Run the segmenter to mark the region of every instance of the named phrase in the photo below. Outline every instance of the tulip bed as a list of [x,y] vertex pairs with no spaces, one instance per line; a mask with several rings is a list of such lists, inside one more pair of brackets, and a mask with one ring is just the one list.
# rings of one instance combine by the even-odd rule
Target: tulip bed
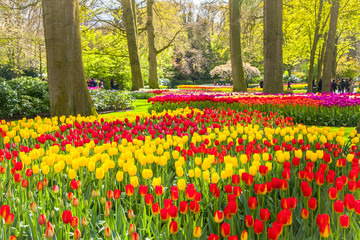
[[275,95],[257,94],[222,93],[195,93],[183,94],[179,95],[175,93],[154,97],[147,100],[153,103],[151,109],[161,113],[164,110],[173,110],[178,108],[191,107],[202,109],[211,107],[216,108],[230,108],[237,111],[250,110],[257,110],[268,113],[276,112],[283,116],[292,117],[295,123],[301,123],[309,125],[336,126],[340,126],[349,127],[356,126],[360,118],[360,94],[334,94],[330,93],[304,94]]
[[109,116],[87,117],[71,117],[23,119],[17,122],[1,122],[0,157],[0,239],[190,239],[317,239],[321,238],[338,239],[356,239],[360,232],[359,223],[360,205],[359,156],[359,137],[355,130],[351,133],[349,142],[344,142],[344,131],[331,132],[330,128],[309,127],[294,124],[291,118],[272,113],[245,110],[241,112],[228,109],[186,109],[114,118]]

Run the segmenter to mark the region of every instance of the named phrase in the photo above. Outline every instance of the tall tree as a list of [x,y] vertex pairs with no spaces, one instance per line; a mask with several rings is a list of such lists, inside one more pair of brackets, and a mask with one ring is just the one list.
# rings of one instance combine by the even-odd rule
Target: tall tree
[[148,55],[149,63],[149,87],[152,89],[158,89],[159,87],[157,71],[157,53],[155,43],[155,37],[153,21],[153,10],[154,0],[147,0],[147,20],[146,27],[148,36],[148,40],[149,56]]
[[161,53],[170,47],[173,43],[176,38],[176,37],[181,31],[182,30],[177,31],[172,37],[161,49],[157,49],[155,43],[154,17],[153,14],[154,0],[147,0],[147,5],[146,3],[147,11],[147,19],[146,26],[148,42],[149,54],[148,58],[149,64],[149,87],[152,89],[158,89],[159,87],[158,76],[157,70],[158,64],[157,59],[157,55]]
[[323,75],[322,90],[324,92],[330,92],[331,84],[331,77],[333,68],[335,64],[334,63],[336,56],[336,36],[337,26],[339,13],[340,3],[339,5],[339,0],[333,0],[332,2],[331,11],[330,22],[327,41],[325,54],[324,59]]
[[267,93],[274,93],[274,94],[283,92],[283,60],[282,43],[283,39],[282,24],[282,20],[283,0],[264,0],[264,92]]
[[247,88],[244,75],[243,65],[241,53],[241,40],[240,17],[240,0],[229,0],[230,26],[230,47],[231,65],[232,69],[233,89],[234,92],[247,91]]
[[132,79],[132,90],[134,91],[144,87],[144,84],[141,69],[139,52],[138,43],[138,38],[137,25],[135,11],[136,3],[135,5],[135,0],[121,0],[123,13],[123,17],[125,22],[127,40],[129,55],[131,71]]
[[79,14],[79,4],[78,0],[42,0],[43,12],[43,17],[47,58],[48,81],[50,98],[50,107],[52,116],[65,116],[81,114],[85,116],[97,114],[89,93],[85,80],[82,55],[80,27]]
[[324,0],[320,0],[319,4],[319,8],[318,13],[314,35],[313,43],[311,47],[310,60],[309,66],[308,85],[307,92],[309,93],[312,91],[313,87],[312,85],[314,76],[314,68],[315,56],[318,43],[320,37],[319,35],[321,19],[322,15],[323,5]]

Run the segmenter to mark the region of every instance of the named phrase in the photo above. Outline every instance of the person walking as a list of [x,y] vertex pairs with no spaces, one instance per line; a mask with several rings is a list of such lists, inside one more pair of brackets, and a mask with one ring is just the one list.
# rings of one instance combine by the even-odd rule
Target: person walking
[[318,92],[321,92],[322,90],[322,80],[321,77],[318,83]]

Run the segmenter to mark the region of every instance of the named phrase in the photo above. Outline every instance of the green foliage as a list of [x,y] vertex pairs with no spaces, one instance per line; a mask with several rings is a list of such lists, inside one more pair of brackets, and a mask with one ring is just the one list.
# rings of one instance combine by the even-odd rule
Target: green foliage
[[49,112],[49,100],[48,87],[47,82],[42,82],[38,79],[29,77],[25,77],[21,78],[15,79],[8,81],[0,81],[0,117],[5,118],[16,116],[33,116],[40,113],[45,113]]
[[97,111],[112,110],[124,110],[133,107],[132,105],[133,103],[133,99],[130,93],[121,91],[105,90],[100,89],[98,90],[90,90],[90,94],[93,101],[95,107]]
[[148,99],[152,97],[156,96],[156,94],[150,92],[144,91],[146,92],[142,91],[135,91],[130,93],[133,98],[136,99]]

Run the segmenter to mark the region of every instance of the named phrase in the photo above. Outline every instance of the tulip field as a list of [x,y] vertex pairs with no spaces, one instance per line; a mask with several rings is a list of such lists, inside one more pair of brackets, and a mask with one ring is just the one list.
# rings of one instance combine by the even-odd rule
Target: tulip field
[[[233,95],[199,95],[163,95],[152,98],[152,113],[127,114],[119,116],[102,115],[89,117],[79,116],[25,119],[14,122],[0,121],[0,240],[17,239],[126,239],[130,240],[147,239],[163,240],[222,239],[232,240],[259,239],[360,239],[360,221],[359,136],[354,129],[346,139],[343,127],[335,131],[328,127],[319,127],[300,124],[296,108],[307,110],[323,108],[323,114],[350,109],[358,110],[359,95],[340,95],[338,100],[335,96],[317,95],[306,96],[286,95],[274,97],[253,95],[244,97]],[[324,101],[326,97],[334,100],[328,107]],[[296,117],[290,116],[290,109]],[[273,111],[277,105],[279,111]]]
[[360,117],[360,94],[349,93],[337,94],[330,93],[302,94],[289,94],[269,95],[257,93],[248,94],[238,93],[223,93],[219,92],[213,93],[199,92],[194,92],[171,93],[156,96],[147,100],[153,104],[151,108],[157,112],[170,109],[173,110],[178,108],[191,107],[202,109],[207,108],[229,108],[236,111],[251,110],[257,110],[268,113],[275,112],[286,117],[292,117],[295,123],[301,123],[309,125],[336,126],[356,126]]

